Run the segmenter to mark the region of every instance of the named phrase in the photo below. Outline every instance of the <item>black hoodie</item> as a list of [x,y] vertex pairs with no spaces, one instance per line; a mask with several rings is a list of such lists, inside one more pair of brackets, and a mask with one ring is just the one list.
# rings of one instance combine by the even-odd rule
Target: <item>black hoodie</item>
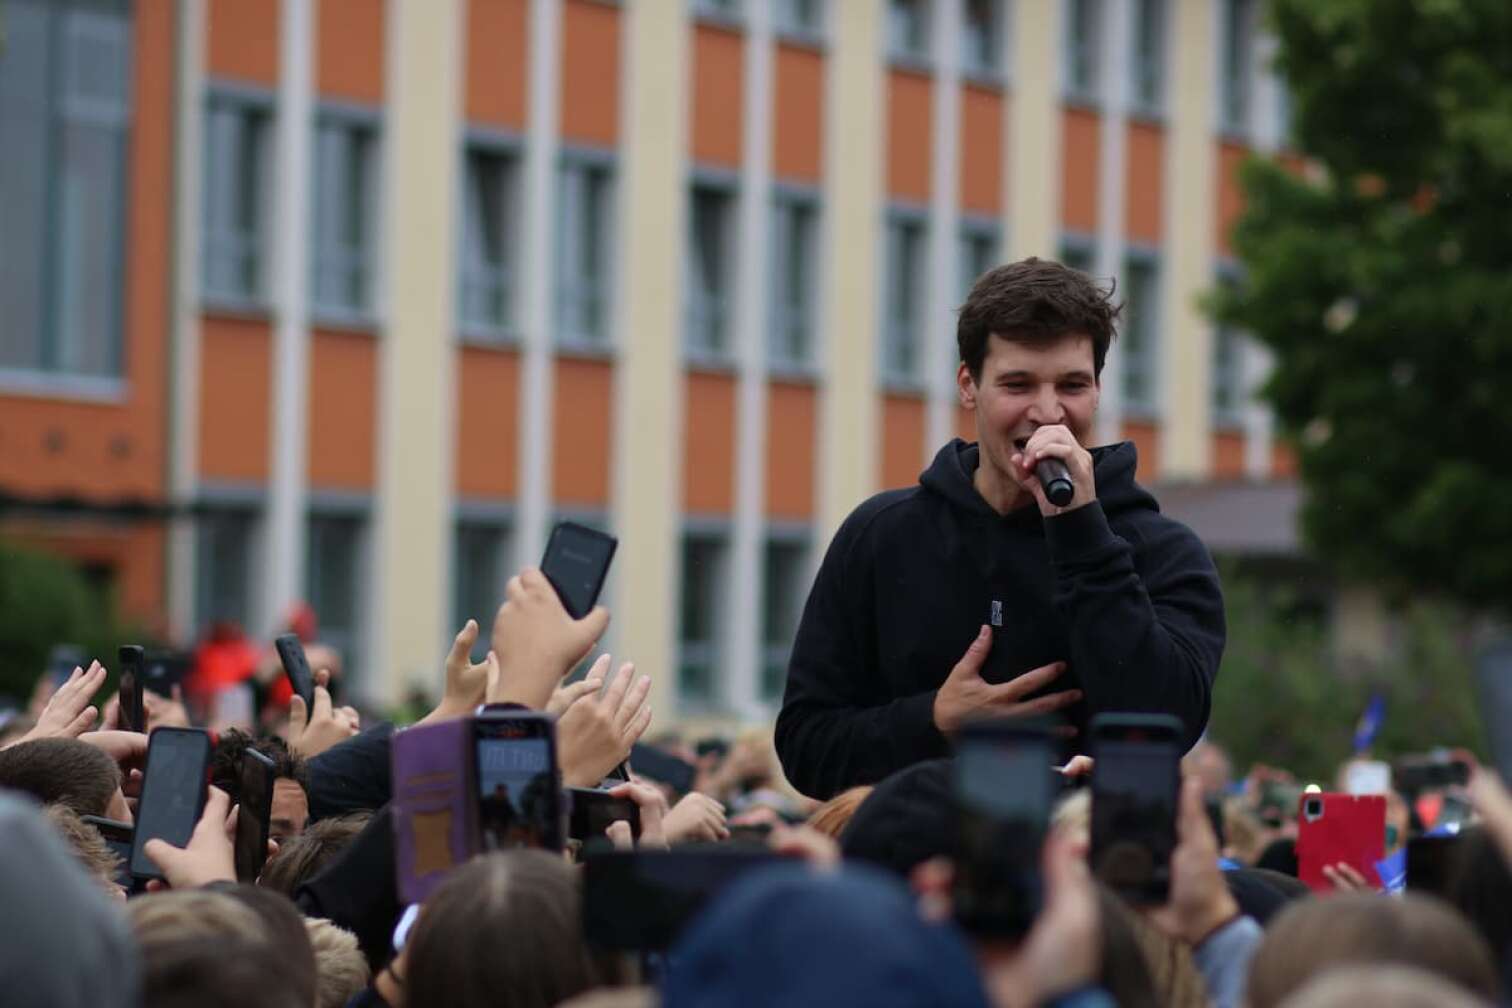
[[999,516],[971,482],[978,464],[978,446],[956,440],[942,448],[916,487],[879,493],[852,512],[835,535],[815,580],[796,636],[776,738],[777,750],[791,784],[807,795],[824,799],[855,785],[873,783],[917,761],[949,754],[948,744],[933,723],[934,694],[985,623],[995,626],[992,648],[981,673],[988,682],[1004,682],[1053,661],[1066,660],[1070,668],[1047,691],[1081,688],[1086,698],[1066,712],[1084,736],[1088,718],[1098,711],[1162,712],[1178,716],[1186,725],[1188,746],[1199,737],[1208,720],[1211,691],[1225,640],[1223,604],[1214,565],[1205,546],[1187,527],[1161,515],[1153,497],[1133,481],[1137,455],[1131,442],[1092,449],[1098,500],[1074,511],[1044,519],[1033,505]]

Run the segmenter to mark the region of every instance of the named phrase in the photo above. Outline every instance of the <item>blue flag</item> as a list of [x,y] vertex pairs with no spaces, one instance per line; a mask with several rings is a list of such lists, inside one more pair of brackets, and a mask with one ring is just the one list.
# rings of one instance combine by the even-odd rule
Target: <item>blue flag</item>
[[1376,692],[1371,697],[1357,723],[1354,738],[1354,750],[1357,754],[1368,750],[1375,740],[1384,722],[1386,703],[1384,695]]

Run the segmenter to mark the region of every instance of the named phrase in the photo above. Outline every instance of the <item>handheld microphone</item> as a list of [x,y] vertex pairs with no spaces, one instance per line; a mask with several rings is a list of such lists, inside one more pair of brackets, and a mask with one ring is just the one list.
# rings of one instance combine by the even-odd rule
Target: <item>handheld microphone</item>
[[1067,467],[1061,459],[1048,456],[1035,464],[1035,473],[1041,484],[1050,503],[1058,507],[1064,507],[1070,504],[1074,496],[1074,486]]

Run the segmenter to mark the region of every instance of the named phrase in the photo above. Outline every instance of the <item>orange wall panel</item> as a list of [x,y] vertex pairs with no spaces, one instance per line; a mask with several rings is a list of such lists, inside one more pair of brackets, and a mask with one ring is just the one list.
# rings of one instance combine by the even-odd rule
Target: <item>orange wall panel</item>
[[1126,422],[1122,425],[1122,440],[1134,442],[1137,454],[1136,480],[1148,485],[1159,478],[1159,425],[1151,422]]
[[560,358],[556,361],[555,392],[553,400],[553,437],[552,496],[556,503],[571,507],[608,507],[610,491],[611,420],[613,407],[613,371],[610,362],[593,359]]
[[269,475],[271,332],[268,322],[207,316],[203,318],[201,351],[199,472],[204,479],[261,482]]
[[733,511],[735,446],[735,379],[729,374],[691,372],[686,376],[683,466],[683,507],[686,512],[727,514]]
[[1274,478],[1287,479],[1298,477],[1299,467],[1297,458],[1294,448],[1284,441],[1276,440],[1272,446],[1271,473]]
[[512,350],[465,346],[457,354],[456,402],[455,481],[457,492],[463,497],[514,498],[518,486],[519,354]]
[[314,329],[310,349],[310,383],[307,469],[312,488],[369,490],[374,486],[376,410],[377,350],[373,337],[364,333]]
[[120,524],[82,518],[54,519],[28,519],[9,520],[0,526],[0,538],[9,538],[36,549],[61,556],[81,567],[106,569],[112,573],[111,584],[123,616],[160,636],[166,632],[163,590],[164,582],[165,530],[161,524]]
[[765,510],[770,518],[785,520],[808,520],[814,513],[815,488],[816,392],[811,384],[792,382],[771,382],[768,386],[768,408],[766,450],[766,493]]
[[467,7],[466,49],[465,116],[468,122],[520,130],[525,129],[528,83],[529,0],[469,0]]
[[1126,199],[1124,228],[1126,237],[1135,241],[1157,244],[1161,241],[1164,216],[1163,183],[1164,147],[1164,129],[1160,125],[1142,122],[1131,122],[1127,129]]
[[922,397],[914,395],[888,394],[883,396],[880,484],[883,489],[910,486],[916,483],[923,468],[924,445],[925,407]]
[[1232,142],[1221,142],[1218,148],[1218,203],[1216,224],[1218,231],[1216,237],[1217,247],[1221,255],[1232,255],[1231,230],[1244,209],[1244,201],[1239,179],[1239,168],[1250,153],[1245,146]]
[[316,43],[318,47],[316,79],[317,92],[320,96],[377,104],[384,98],[385,0],[320,0],[316,5],[317,16]]
[[[229,78],[276,87],[279,75],[280,0],[210,0],[208,12],[208,35],[207,72],[210,77]],[[140,18],[143,8],[173,6],[166,3],[138,5]]]
[[561,136],[565,142],[613,147],[618,141],[618,124],[620,64],[620,10],[618,6],[585,0],[566,0],[563,10],[561,80]]
[[694,27],[691,134],[689,138],[691,159],[696,163],[717,165],[739,170],[742,156],[742,93],[744,37],[742,33],[718,26],[699,24]]
[[887,140],[888,154],[887,192],[891,198],[923,203],[929,200],[931,182],[932,112],[931,108],[932,78],[928,75],[906,70],[891,70],[888,75]]
[[822,178],[823,121],[825,102],[824,73],[824,56],[810,48],[778,43],[774,63],[773,114],[773,170],[776,178],[819,185]]
[[1212,468],[1211,475],[1213,479],[1226,480],[1242,479],[1245,474],[1245,435],[1238,431],[1221,431],[1213,434],[1211,448]]
[[966,211],[995,215],[1000,212],[1003,192],[1003,141],[1004,97],[997,89],[966,83],[961,90],[960,133],[960,205]]
[[1091,233],[1097,229],[1098,195],[1098,168],[1100,152],[1099,115],[1095,111],[1078,108],[1068,108],[1063,111],[1062,144],[1063,148],[1062,191],[1062,223],[1067,229]]

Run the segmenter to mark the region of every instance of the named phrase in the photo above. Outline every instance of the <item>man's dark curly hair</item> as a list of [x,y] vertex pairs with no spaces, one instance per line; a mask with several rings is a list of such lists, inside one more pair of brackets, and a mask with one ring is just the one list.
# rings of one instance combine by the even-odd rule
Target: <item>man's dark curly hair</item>
[[1071,334],[1086,334],[1092,341],[1095,376],[1100,376],[1122,307],[1113,300],[1114,286],[1100,287],[1090,276],[1057,262],[1032,257],[989,270],[977,280],[958,313],[957,340],[960,360],[966,364],[973,378],[979,382],[990,336],[995,335],[1008,341],[1033,346],[1048,346]]
[[239,769],[242,752],[248,748],[253,748],[274,762],[274,777],[292,779],[308,793],[308,776],[304,759],[291,751],[283,739],[273,736],[266,736],[256,739],[237,729],[229,729],[220,735],[212,754],[211,767],[211,783],[226,792],[234,803],[239,801]]

